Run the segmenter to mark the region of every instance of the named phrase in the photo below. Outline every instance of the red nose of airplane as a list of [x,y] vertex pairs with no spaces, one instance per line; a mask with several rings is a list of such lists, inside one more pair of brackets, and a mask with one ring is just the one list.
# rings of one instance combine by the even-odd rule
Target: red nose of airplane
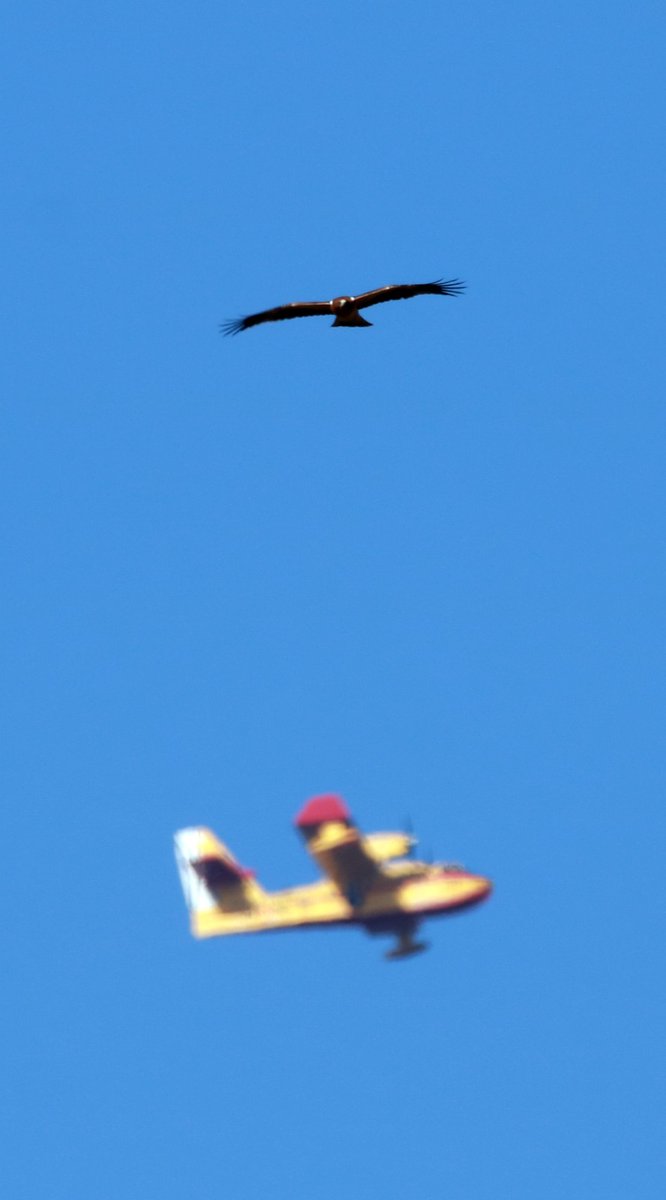
[[493,889],[493,884],[488,878],[475,876],[471,878],[470,883],[473,884],[473,890],[470,897],[473,902],[480,902],[488,898]]

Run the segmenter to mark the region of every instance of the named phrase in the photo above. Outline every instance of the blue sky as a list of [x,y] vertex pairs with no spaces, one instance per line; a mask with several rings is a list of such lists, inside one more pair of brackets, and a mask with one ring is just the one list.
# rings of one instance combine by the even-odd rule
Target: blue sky
[[[215,1189],[238,1198],[440,1195],[484,1199],[663,1196],[664,780],[663,8],[656,4],[422,3],[231,5],[32,3],[11,4],[2,54],[5,115],[2,458],[4,910],[2,1059],[6,1194],[14,1200],[185,1196]],[[409,813],[426,848],[493,878],[497,891],[484,908],[428,927],[429,955],[387,966],[379,944],[354,931],[192,942],[170,849],[178,826],[209,823],[270,888],[316,877],[290,824],[306,797],[340,791],[365,829],[394,828]],[[279,303],[443,276],[468,280],[464,299],[426,298],[376,309],[372,330],[330,330],[328,320],[292,322],[221,339],[218,321]]]

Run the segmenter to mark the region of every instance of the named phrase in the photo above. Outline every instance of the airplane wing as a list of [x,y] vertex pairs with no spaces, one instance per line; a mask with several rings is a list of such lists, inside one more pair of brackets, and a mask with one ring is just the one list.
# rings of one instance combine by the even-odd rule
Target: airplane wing
[[353,907],[361,905],[367,893],[384,878],[381,864],[372,852],[369,844],[354,824],[346,806],[338,796],[326,795],[311,799],[299,813],[295,820],[296,827],[304,838],[308,849],[322,870],[335,884]]

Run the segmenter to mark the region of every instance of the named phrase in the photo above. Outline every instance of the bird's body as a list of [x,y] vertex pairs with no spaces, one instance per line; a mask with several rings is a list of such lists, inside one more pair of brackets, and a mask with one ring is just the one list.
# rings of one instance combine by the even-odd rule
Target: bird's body
[[373,324],[360,316],[359,310],[390,300],[405,299],[424,294],[452,296],[460,295],[464,289],[464,283],[456,278],[448,281],[439,280],[431,283],[407,285],[389,285],[355,296],[340,296],[330,301],[304,302],[283,305],[242,318],[226,321],[220,328],[227,334],[236,334],[258,324],[305,316],[334,315],[333,327],[366,327]]
[[331,301],[331,311],[335,316],[332,327],[341,326],[352,327],[369,326],[372,324],[359,315],[357,305],[358,303],[356,297],[338,297]]

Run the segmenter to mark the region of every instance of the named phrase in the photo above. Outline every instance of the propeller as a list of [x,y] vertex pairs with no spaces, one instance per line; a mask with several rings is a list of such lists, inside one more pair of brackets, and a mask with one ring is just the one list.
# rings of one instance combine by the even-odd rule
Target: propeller
[[409,840],[409,847],[405,856],[409,858],[414,858],[419,839],[415,834],[412,820],[410,816],[407,816],[403,823],[403,831],[405,835]]
[[[415,857],[416,848],[420,844],[420,840],[415,834],[412,819],[408,815],[403,822],[403,831],[406,837],[410,838],[410,845],[405,857],[412,859]],[[419,855],[419,860],[429,866],[434,864],[434,856],[432,846],[428,845],[426,849]]]

